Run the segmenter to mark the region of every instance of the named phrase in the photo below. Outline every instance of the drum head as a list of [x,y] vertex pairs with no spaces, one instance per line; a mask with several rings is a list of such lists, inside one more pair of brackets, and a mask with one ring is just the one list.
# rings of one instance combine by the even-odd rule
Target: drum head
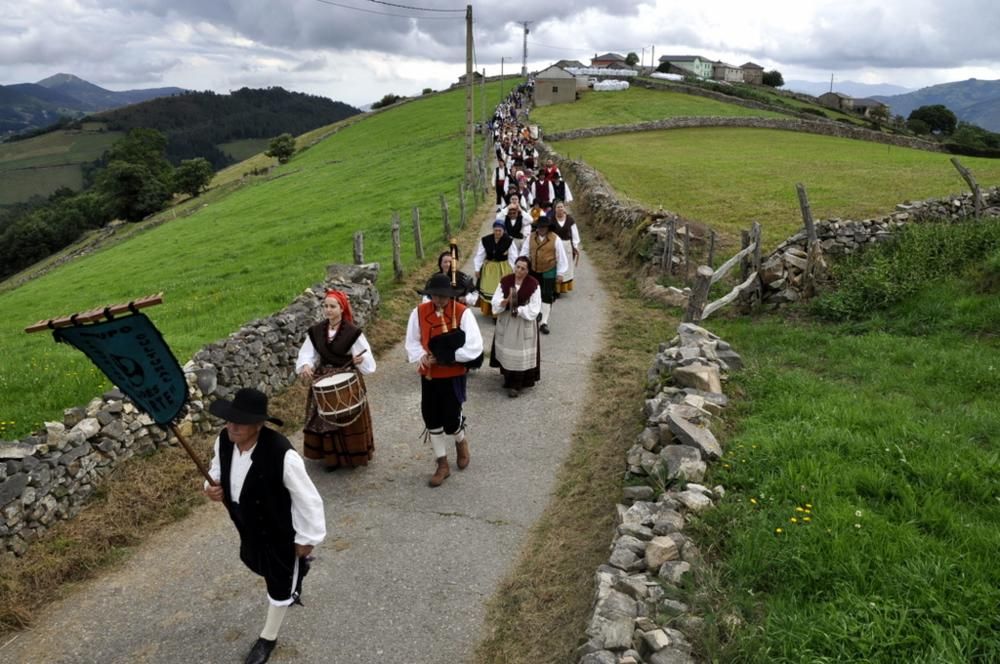
[[324,388],[333,387],[349,381],[354,378],[355,374],[348,372],[341,372],[321,379],[315,382],[312,386],[319,388]]

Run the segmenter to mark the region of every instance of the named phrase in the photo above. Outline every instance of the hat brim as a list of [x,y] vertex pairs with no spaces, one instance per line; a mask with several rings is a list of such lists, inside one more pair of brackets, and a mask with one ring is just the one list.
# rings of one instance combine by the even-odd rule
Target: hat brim
[[434,296],[439,296],[453,298],[463,297],[463,293],[450,287],[446,289],[442,288],[431,288],[417,289],[418,293],[429,297]]
[[232,402],[223,399],[219,399],[211,403],[209,407],[209,413],[226,421],[238,424],[255,424],[265,422],[269,422],[279,426],[283,426],[284,422],[279,418],[247,412],[236,408]]

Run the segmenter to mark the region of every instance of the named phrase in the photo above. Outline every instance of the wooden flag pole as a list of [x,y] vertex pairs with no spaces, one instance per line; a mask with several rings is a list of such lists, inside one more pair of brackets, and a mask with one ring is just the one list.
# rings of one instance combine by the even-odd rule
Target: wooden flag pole
[[128,312],[134,309],[139,309],[157,305],[163,303],[163,292],[157,294],[144,297],[127,303],[108,306],[57,318],[41,320],[25,328],[26,333],[40,332],[59,327],[67,327],[72,325],[93,322],[119,314]]
[[204,464],[195,453],[181,432],[176,424],[171,423],[170,428],[187,453],[195,464],[202,475],[210,486],[217,486],[218,482],[211,478]]

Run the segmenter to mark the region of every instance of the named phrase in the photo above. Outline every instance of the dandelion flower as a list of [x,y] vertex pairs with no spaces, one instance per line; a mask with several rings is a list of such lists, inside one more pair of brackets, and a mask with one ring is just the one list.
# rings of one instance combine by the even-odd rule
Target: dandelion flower
[[805,511],[803,507],[797,506],[795,509],[795,511],[799,512],[803,512]]
[[863,513],[862,514],[862,510],[858,510],[855,512],[855,516],[858,517],[862,517]]
[[807,509],[811,509],[812,508],[812,504],[810,503],[806,503],[805,506]]
[[792,523],[798,523],[798,519],[796,517],[792,517],[788,520]]
[[750,498],[750,502],[755,505],[757,504],[757,500],[754,498]]
[[803,518],[803,521],[807,523],[810,522],[811,522],[811,517],[807,516]]
[[860,529],[862,527],[860,523],[855,523],[854,526],[856,529]]
[[775,529],[775,533],[778,534],[779,534],[783,533],[783,529],[779,527]]

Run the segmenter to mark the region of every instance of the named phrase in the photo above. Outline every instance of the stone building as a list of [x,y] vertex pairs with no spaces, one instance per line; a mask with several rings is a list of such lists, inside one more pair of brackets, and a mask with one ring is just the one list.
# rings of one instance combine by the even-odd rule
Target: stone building
[[539,107],[552,104],[574,102],[576,98],[577,81],[574,75],[557,66],[552,66],[535,74],[534,91],[534,105]]

